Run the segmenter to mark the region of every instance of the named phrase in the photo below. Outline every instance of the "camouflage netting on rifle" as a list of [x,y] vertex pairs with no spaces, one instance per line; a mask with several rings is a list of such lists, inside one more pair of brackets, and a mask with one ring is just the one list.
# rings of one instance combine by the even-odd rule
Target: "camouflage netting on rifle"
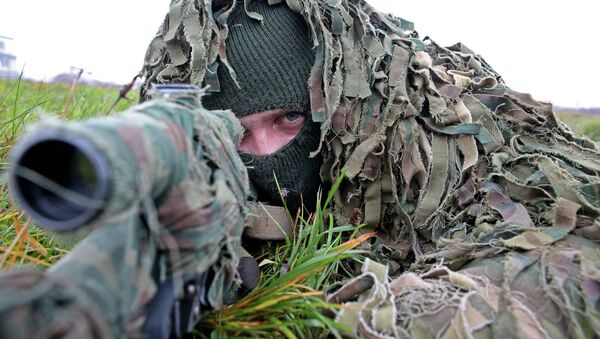
[[[410,270],[400,278],[417,281],[395,292],[383,291],[395,297],[396,329],[379,327],[373,314],[392,300],[356,308],[356,315],[367,330],[359,333],[376,337],[377,333],[456,337],[500,333],[557,337],[564,335],[584,337],[599,332],[600,277],[597,242],[600,238],[600,152],[591,141],[574,136],[555,116],[550,105],[510,89],[483,59],[461,44],[444,49],[429,39],[419,39],[410,22],[377,12],[362,0],[288,0],[282,2],[304,17],[310,28],[317,57],[309,79],[313,121],[322,122],[321,151],[325,160],[321,173],[323,180],[334,181],[344,167],[348,175],[336,196],[334,212],[339,223],[365,224],[379,231],[378,240],[370,246],[374,258],[389,265],[392,275]],[[218,92],[217,67],[227,67],[235,80],[235,72],[226,61],[227,18],[235,7],[246,3],[175,0],[162,28],[150,46],[145,62],[146,87],[152,82],[187,82],[209,84]],[[453,271],[464,269],[460,276],[471,276],[467,287],[453,279]],[[428,307],[424,298],[433,289],[439,303]],[[453,321],[465,331],[458,333],[447,330]],[[247,12],[251,17],[261,21],[260,13]],[[429,332],[418,332],[426,324]],[[275,6],[283,1],[269,0]]]
[[[172,101],[153,100],[113,117],[91,119],[81,122],[45,121],[29,131],[31,136],[49,130],[74,138],[83,138],[108,160],[112,177],[111,193],[106,202],[107,206],[90,226],[92,232],[74,248],[72,252],[44,273],[16,272],[0,276],[0,338],[25,338],[60,337],[79,338],[138,337],[150,301],[160,284],[168,280],[173,281],[174,292],[178,297],[185,293],[182,279],[208,273],[211,277],[206,298],[213,308],[223,307],[224,295],[236,280],[242,230],[246,214],[246,199],[249,187],[246,171],[237,153],[235,142],[239,142],[242,130],[236,118],[229,112],[209,111]],[[18,175],[26,175],[23,168],[14,168]]]

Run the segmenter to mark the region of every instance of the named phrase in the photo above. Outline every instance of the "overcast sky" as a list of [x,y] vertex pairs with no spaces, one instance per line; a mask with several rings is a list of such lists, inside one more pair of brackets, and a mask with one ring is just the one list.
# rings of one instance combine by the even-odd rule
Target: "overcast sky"
[[[581,0],[559,1],[538,1],[516,0],[493,1],[460,0],[434,1],[370,0],[374,7],[414,22],[421,37],[429,36],[442,45],[450,45],[460,41],[482,56],[502,75],[509,86],[517,90],[532,93],[537,99],[553,101],[558,106],[600,107],[600,93],[599,89],[600,69],[598,65],[600,24],[597,18],[597,1]],[[141,66],[146,46],[158,28],[168,8],[169,0],[16,0],[0,0],[0,34],[14,38],[12,49],[18,58],[18,68],[24,67],[25,76],[46,80],[60,72],[69,71],[71,66],[86,68],[89,78],[124,83],[137,73]]]

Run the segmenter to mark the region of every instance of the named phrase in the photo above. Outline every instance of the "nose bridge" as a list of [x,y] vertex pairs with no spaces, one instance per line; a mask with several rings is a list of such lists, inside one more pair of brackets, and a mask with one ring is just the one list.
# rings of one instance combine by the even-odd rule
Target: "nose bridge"
[[245,135],[239,148],[241,151],[246,152],[257,155],[267,155],[273,153],[273,143],[270,139],[271,137],[270,132],[268,127],[263,125],[255,125],[248,129],[249,134]]
[[261,126],[257,128],[252,132],[253,141],[255,146],[255,155],[267,155],[272,153],[276,150],[277,144],[276,146],[273,139],[274,135],[270,129],[270,126]]

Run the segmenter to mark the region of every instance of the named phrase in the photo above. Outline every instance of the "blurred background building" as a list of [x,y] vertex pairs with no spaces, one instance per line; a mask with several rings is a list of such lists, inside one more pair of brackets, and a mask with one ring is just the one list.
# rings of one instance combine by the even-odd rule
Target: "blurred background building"
[[8,37],[0,35],[0,78],[18,78],[19,74],[15,68],[16,56],[11,53],[11,49],[12,39]]

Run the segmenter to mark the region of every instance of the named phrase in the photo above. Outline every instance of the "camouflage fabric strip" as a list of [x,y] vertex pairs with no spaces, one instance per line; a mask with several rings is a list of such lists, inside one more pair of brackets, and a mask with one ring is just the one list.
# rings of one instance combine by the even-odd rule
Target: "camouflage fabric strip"
[[247,204],[249,208],[248,216],[245,223],[244,235],[254,239],[267,240],[284,240],[288,237],[293,236],[293,226],[290,220],[287,212],[283,207],[267,205],[264,205],[260,203],[251,202]]
[[[348,282],[339,289],[329,294],[328,301],[343,303],[342,309],[335,320],[350,327],[356,336],[374,338],[491,338],[499,335],[511,337],[536,338],[561,338],[565,332],[574,337],[583,338],[591,336],[600,329],[596,318],[598,311],[594,304],[598,299],[597,288],[599,280],[594,277],[595,291],[588,290],[583,306],[570,305],[581,310],[580,316],[587,320],[583,322],[569,322],[568,311],[563,303],[569,303],[569,297],[558,292],[573,282],[568,272],[584,272],[591,262],[586,259],[584,263],[576,264],[576,253],[566,248],[541,252],[533,251],[518,255],[508,255],[499,260],[484,261],[461,272],[455,272],[443,266],[438,266],[423,274],[405,273],[390,281],[386,266],[367,260],[363,268],[363,274]],[[530,289],[529,282],[540,278],[550,284],[535,290]],[[562,244],[568,247],[576,244],[577,240],[571,238]],[[482,277],[491,273],[491,281]]]

